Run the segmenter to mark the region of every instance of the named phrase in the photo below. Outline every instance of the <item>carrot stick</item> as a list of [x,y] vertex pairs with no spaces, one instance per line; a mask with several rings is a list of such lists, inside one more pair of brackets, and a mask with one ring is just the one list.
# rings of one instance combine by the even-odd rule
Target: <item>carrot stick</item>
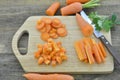
[[106,61],[105,60],[105,58],[102,53],[98,44],[97,43],[97,48],[101,58],[102,62]]
[[66,0],[66,4],[68,5],[75,2],[85,3],[91,0]]
[[108,56],[107,55],[103,45],[101,42],[98,42],[98,44],[102,52],[104,57]]
[[79,27],[83,35],[89,37],[87,36],[91,36],[93,33],[93,27],[87,22],[82,18],[82,16],[77,13],[76,14],[76,19]]
[[50,16],[54,16],[56,12],[60,6],[60,2],[55,2],[46,10],[46,14]]
[[87,59],[87,56],[85,50],[85,46],[82,40],[79,41],[79,46],[83,55],[85,60]]
[[61,7],[61,12],[62,16],[69,15],[70,14],[74,14],[81,11],[82,9],[82,4],[77,2],[74,3],[69,5],[62,8]]
[[97,46],[97,44],[93,44],[93,50],[96,62],[99,64],[102,62],[99,52]]
[[50,24],[49,25],[52,23],[52,19],[47,17],[44,17],[40,20],[42,21],[46,24]]
[[77,53],[78,57],[81,61],[85,60],[85,58],[82,52],[82,49],[79,44],[80,44],[79,41],[76,41],[74,45],[75,45],[75,49]]
[[88,45],[85,45],[85,49],[88,59],[88,60],[90,64],[94,64],[95,63],[94,58],[92,54],[92,53],[90,45],[86,44]]
[[26,79],[31,80],[74,80],[74,78],[73,77],[69,75],[59,74],[49,74],[45,75],[33,73],[28,73],[23,75]]

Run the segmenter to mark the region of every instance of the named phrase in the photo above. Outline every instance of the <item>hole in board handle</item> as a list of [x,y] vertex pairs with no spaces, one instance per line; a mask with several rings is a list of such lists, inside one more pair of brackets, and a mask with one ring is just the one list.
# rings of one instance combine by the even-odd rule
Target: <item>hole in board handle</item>
[[18,41],[18,49],[21,55],[26,55],[28,50],[28,45],[29,35],[28,31],[24,31],[20,37]]

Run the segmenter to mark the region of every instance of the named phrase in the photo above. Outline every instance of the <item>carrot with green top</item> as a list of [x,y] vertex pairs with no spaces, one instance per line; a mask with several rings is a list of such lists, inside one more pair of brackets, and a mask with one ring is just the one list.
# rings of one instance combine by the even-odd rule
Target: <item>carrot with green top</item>
[[76,2],[85,3],[91,0],[66,0],[66,4],[68,5],[73,3]]
[[90,0],[90,1],[84,4],[82,4],[79,2],[75,2],[62,8],[61,9],[61,13],[63,16],[73,14],[77,14],[75,13],[79,12],[84,8],[90,8],[101,5],[97,3],[100,1],[98,0]]

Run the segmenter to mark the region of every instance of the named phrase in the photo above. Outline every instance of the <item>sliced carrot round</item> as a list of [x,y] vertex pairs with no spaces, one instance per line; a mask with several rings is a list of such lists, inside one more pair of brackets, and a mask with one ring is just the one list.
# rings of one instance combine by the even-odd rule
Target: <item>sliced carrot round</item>
[[38,31],[40,31],[42,33],[46,32],[46,27],[44,27]]
[[52,23],[52,24],[57,25],[61,24],[61,23],[60,19],[56,18],[53,18]]
[[52,19],[51,18],[47,18],[45,17],[41,19],[41,20],[47,24],[51,24],[52,23]]
[[44,24],[46,23],[42,22],[36,26],[37,30],[43,29],[42,28],[46,25]]
[[63,37],[67,35],[67,30],[64,28],[58,28],[57,30],[57,34],[62,37]]
[[37,25],[41,24],[42,22],[40,18],[37,22]]
[[41,34],[41,39],[45,41],[47,41],[50,37],[48,33],[46,32],[42,33]]
[[46,25],[46,32],[50,33],[48,32],[50,32],[52,28],[51,25],[47,24]]

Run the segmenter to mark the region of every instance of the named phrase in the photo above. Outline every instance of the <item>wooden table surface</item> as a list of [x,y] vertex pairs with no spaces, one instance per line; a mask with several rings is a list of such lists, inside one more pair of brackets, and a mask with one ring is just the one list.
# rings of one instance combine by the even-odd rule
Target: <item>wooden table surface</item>
[[[14,55],[12,50],[11,48],[11,44],[12,38],[14,34],[23,23],[29,16],[38,16],[45,15],[45,11],[48,7],[49,5],[55,1],[60,1],[63,7],[65,4],[65,0],[0,0],[0,80],[25,80],[25,78],[21,76],[25,73],[23,70],[18,61]],[[117,17],[120,18],[120,0],[101,0],[101,6],[97,7],[93,9],[89,9],[84,10],[88,13],[89,13],[93,11],[97,11],[100,15],[109,15],[113,13],[115,13],[119,16]],[[76,80],[120,80],[120,66],[114,60],[115,64],[115,68],[113,72],[114,73],[109,74],[91,75],[87,74],[81,75],[76,74],[73,75],[75,79]],[[112,43],[114,47],[115,47],[119,54],[120,52],[120,25],[116,25],[111,31],[112,39]],[[27,35],[25,35],[20,39],[19,46],[20,51],[24,52],[26,51],[27,39]],[[56,15],[60,15],[60,11],[58,11]]]

